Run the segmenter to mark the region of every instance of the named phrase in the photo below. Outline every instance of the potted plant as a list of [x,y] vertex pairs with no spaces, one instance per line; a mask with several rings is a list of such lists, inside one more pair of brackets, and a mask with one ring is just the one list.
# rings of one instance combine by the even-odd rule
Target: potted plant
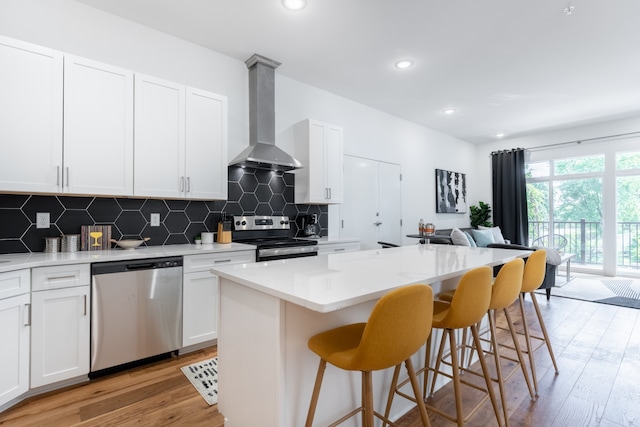
[[489,205],[479,200],[478,206],[474,205],[470,206],[470,223],[473,228],[477,228],[480,226],[492,227],[492,224],[489,220],[491,209]]

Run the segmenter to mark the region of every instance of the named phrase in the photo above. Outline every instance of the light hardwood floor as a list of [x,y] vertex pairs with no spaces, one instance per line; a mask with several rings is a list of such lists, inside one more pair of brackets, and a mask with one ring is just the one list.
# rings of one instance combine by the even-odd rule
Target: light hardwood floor
[[[640,424],[640,408],[637,403],[640,399],[640,310],[557,297],[548,301],[540,294],[538,298],[552,341],[561,373],[555,374],[548,355],[542,347],[536,350],[540,395],[536,401],[531,401],[518,371],[507,382],[510,426],[623,426]],[[223,416],[218,413],[216,405],[209,407],[181,373],[180,367],[216,355],[216,348],[204,350],[94,380],[88,383],[32,398],[0,414],[0,425],[15,426],[196,426],[223,427]],[[468,422],[470,426],[496,426],[492,409],[488,403]],[[453,413],[451,390],[444,386],[429,402]],[[412,411],[399,421],[399,427],[417,427],[421,425],[416,411]],[[432,426],[452,426],[449,422],[430,413]],[[475,397],[473,393],[466,393],[464,402],[471,402]],[[511,310],[515,319],[517,311],[514,305]]]

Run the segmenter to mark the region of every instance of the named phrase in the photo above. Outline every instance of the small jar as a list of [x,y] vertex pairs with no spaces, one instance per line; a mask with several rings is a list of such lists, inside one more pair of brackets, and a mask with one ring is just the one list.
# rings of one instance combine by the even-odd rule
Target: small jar
[[424,223],[422,217],[419,221],[418,229],[420,237],[424,235]]

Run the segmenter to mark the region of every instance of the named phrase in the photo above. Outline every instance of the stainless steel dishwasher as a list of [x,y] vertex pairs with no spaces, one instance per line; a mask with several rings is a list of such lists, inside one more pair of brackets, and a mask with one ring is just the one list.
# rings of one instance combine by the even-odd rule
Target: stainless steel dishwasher
[[181,346],[182,322],[182,257],[166,257],[139,260],[92,263],[91,308],[91,373],[151,357],[175,351]]

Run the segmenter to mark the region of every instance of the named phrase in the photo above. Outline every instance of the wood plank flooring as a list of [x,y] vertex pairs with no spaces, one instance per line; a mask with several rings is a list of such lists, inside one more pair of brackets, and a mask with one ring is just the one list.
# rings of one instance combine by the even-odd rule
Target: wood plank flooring
[[[595,426],[614,427],[640,424],[640,368],[640,310],[557,297],[547,301],[541,294],[538,298],[551,337],[560,372],[556,375],[546,350],[540,346],[535,353],[540,392],[537,400],[531,401],[521,374],[516,371],[507,382],[510,426]],[[215,405],[209,407],[180,371],[180,367],[214,356],[217,352],[214,347],[97,379],[90,382],[31,398],[0,414],[0,426],[197,426],[222,427],[225,421]],[[490,426],[497,425],[488,401],[468,422],[469,426]],[[452,392],[447,385],[428,401],[444,410],[453,412]],[[417,427],[421,425],[417,411],[411,411],[397,423],[399,427]],[[454,424],[430,413],[432,427],[449,426]],[[466,393],[465,404],[473,404],[474,393]],[[521,323],[516,305],[511,310],[513,317]],[[534,323],[533,310],[529,310],[529,321]],[[507,362],[503,368],[510,369]],[[533,308],[528,300],[528,308]]]

